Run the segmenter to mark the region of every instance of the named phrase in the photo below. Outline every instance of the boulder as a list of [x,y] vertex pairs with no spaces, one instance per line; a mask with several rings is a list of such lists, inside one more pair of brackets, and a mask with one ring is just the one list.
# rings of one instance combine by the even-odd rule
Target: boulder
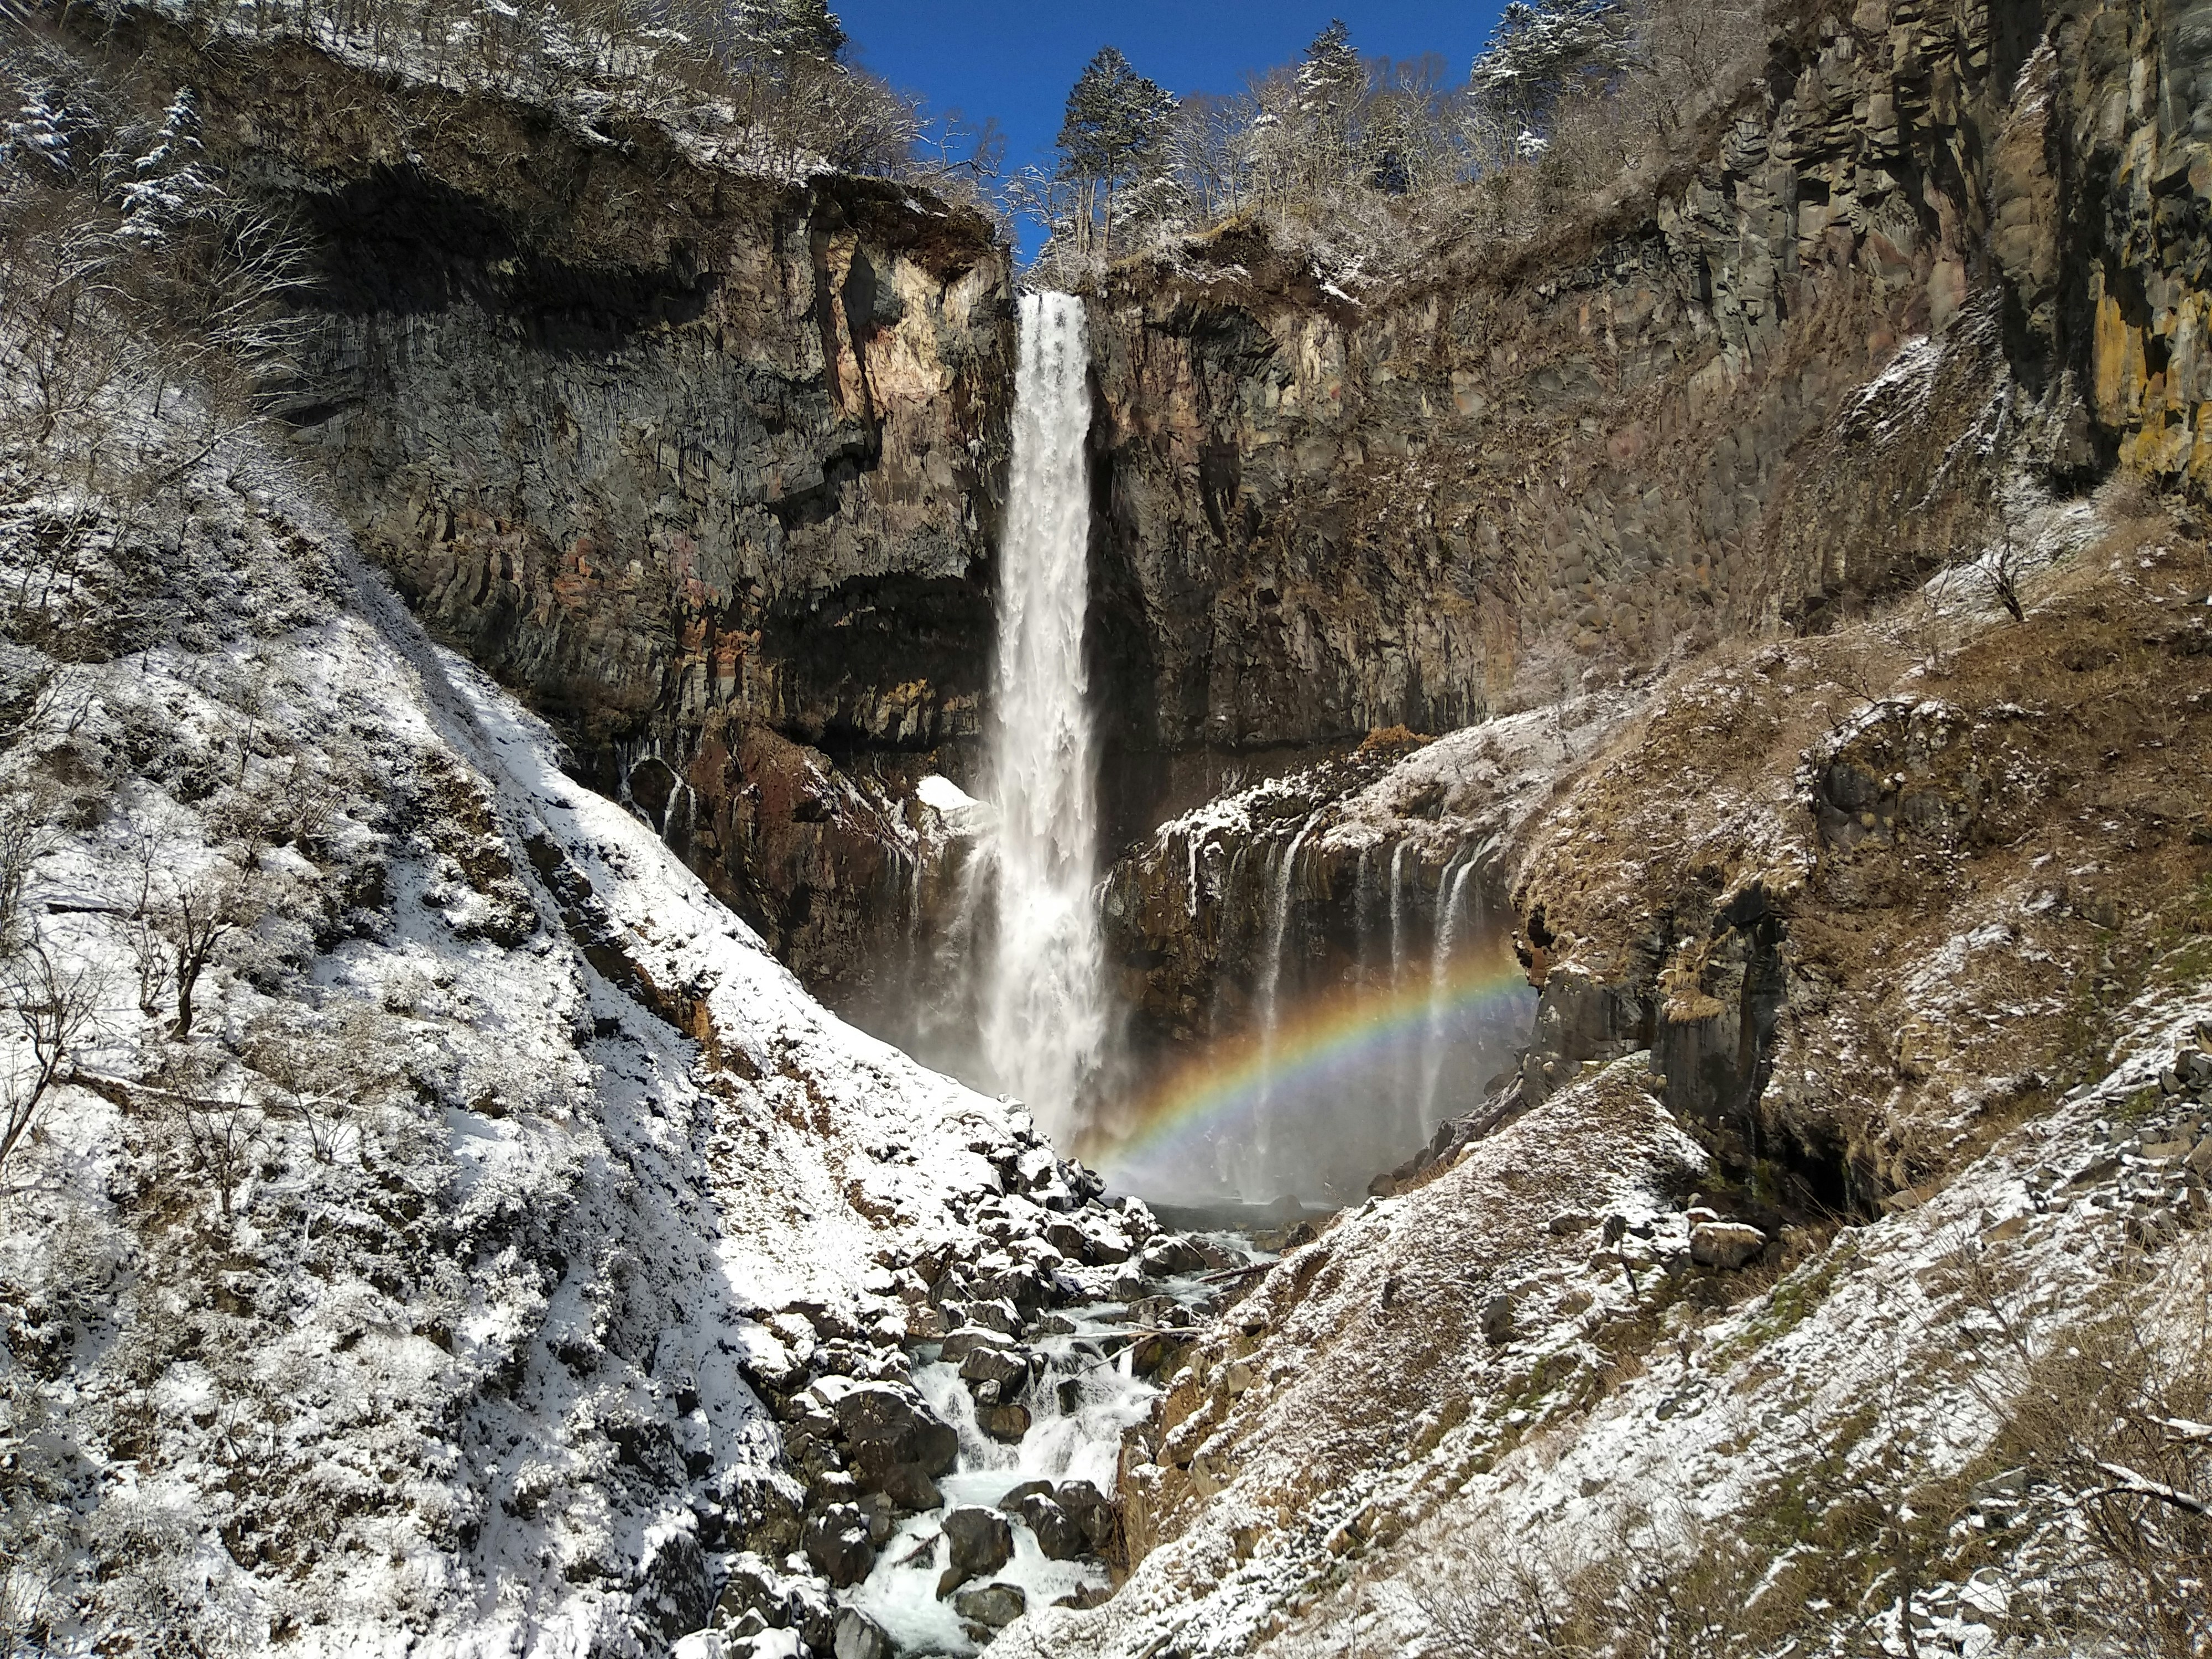
[[1051,1496],[1054,1489],[1051,1482],[1040,1480],[1023,1482],[1012,1488],[999,1499],[998,1509],[1009,1513],[1019,1513],[1024,1500],[1034,1495]]
[[950,1472],[957,1457],[957,1433],[931,1410],[917,1394],[890,1383],[862,1384],[842,1394],[835,1403],[834,1413],[849,1449],[857,1456],[866,1448],[900,1462],[913,1463],[932,1476]]
[[864,1581],[873,1564],[875,1550],[870,1540],[867,1521],[856,1504],[835,1504],[821,1512],[807,1523],[803,1537],[803,1549],[811,1565],[836,1588],[847,1588]]
[[706,1562],[695,1531],[688,1528],[667,1532],[644,1560],[634,1605],[636,1615],[657,1626],[666,1641],[705,1627],[715,1604]]
[[796,1547],[803,1518],[804,1488],[788,1475],[774,1473],[732,1473],[724,1505],[723,1548],[738,1547],[770,1559],[780,1559]]
[[954,1608],[963,1620],[990,1631],[1000,1630],[1022,1616],[1026,1607],[1026,1595],[1018,1586],[997,1582],[959,1592],[953,1599]]
[[996,1384],[996,1400],[1010,1403],[1019,1397],[1028,1386],[1031,1373],[1027,1352],[1019,1349],[975,1346],[960,1360],[959,1375],[974,1393],[981,1383]]
[[1118,1516],[1114,1504],[1094,1484],[1087,1480],[1072,1480],[1061,1484],[1054,1494],[1058,1505],[1077,1524],[1091,1552],[1103,1555],[1112,1549],[1119,1530]]
[[870,1473],[871,1489],[890,1498],[900,1513],[920,1514],[941,1507],[945,1500],[935,1480],[914,1464],[894,1464]]
[[1206,1266],[1205,1258],[1197,1248],[1181,1237],[1170,1235],[1162,1235],[1152,1239],[1145,1245],[1139,1258],[1142,1269],[1146,1274],[1156,1277],[1180,1276],[1202,1271]]
[[948,1552],[948,1565],[939,1581],[938,1595],[940,1601],[966,1582],[996,1572],[1012,1559],[1013,1549],[1012,1528],[1003,1515],[978,1506],[963,1506],[949,1510],[941,1525]]
[[988,1327],[970,1325],[956,1328],[943,1340],[939,1358],[945,1363],[957,1364],[980,1346],[1003,1350],[1018,1346],[1014,1336]]
[[783,1627],[793,1619],[788,1587],[781,1576],[762,1557],[747,1552],[738,1556],[728,1572],[710,1620],[712,1627],[743,1635],[769,1627]]
[[1132,1301],[1124,1311],[1124,1322],[1136,1326],[1170,1328],[1185,1328],[1193,1322],[1193,1316],[1184,1306],[1168,1295],[1151,1295]]
[[1043,1229],[1043,1237],[1064,1255],[1073,1260],[1085,1260],[1085,1249],[1089,1236],[1073,1222],[1064,1218],[1056,1218]]
[[957,1458],[957,1434],[910,1390],[884,1382],[855,1387],[836,1401],[834,1410],[846,1443],[848,1466],[861,1489],[884,1493],[903,1510],[920,1510],[936,1507],[942,1500],[933,1479],[951,1470]]
[[[1053,1278],[1038,1266],[1023,1262],[976,1273],[972,1284],[981,1300],[971,1305],[971,1317],[975,1317],[975,1310],[988,1306],[1004,1306],[1015,1310],[1035,1310],[1050,1300],[1054,1292]],[[1019,1316],[1016,1312],[1014,1328],[1019,1328]]]
[[981,1432],[994,1441],[1009,1444],[1017,1443],[1029,1432],[1033,1419],[1028,1408],[1019,1404],[985,1404],[979,1401],[976,1409],[977,1425]]
[[1485,1341],[1494,1346],[1510,1341],[1514,1333],[1513,1322],[1514,1306],[1510,1295],[1502,1292],[1492,1295],[1483,1303],[1478,1316]]
[[894,1647],[887,1632],[870,1617],[855,1607],[847,1607],[840,1611],[836,1622],[832,1652],[835,1659],[892,1659]]
[[1000,1332],[1009,1336],[1017,1335],[1024,1322],[1012,1304],[1003,1298],[987,1298],[966,1304],[964,1310],[964,1322]]
[[1171,1375],[1194,1345],[1194,1340],[1154,1334],[1137,1337],[1130,1346],[1129,1364],[1133,1376],[1150,1379]]
[[895,1532],[896,1522],[896,1504],[889,1495],[879,1492],[866,1492],[859,1495],[856,1501],[868,1528],[871,1543],[879,1548],[888,1543]]
[[1060,1222],[1047,1229],[1047,1239],[1068,1257],[1097,1267],[1114,1266],[1128,1261],[1133,1251],[1130,1241],[1119,1227],[1109,1220],[1094,1215],[1083,1217],[1079,1222]]
[[793,1581],[791,1589],[792,1620],[789,1628],[797,1632],[802,1650],[817,1653],[829,1653],[834,1647],[836,1621],[839,1609],[828,1589],[818,1580],[805,1578]]
[[1085,1553],[1088,1543],[1081,1527],[1054,1498],[1041,1492],[1030,1495],[1019,1506],[1019,1514],[1036,1538],[1040,1549],[1048,1560],[1072,1560]]
[[1694,1263],[1724,1270],[1735,1270],[1744,1267],[1765,1249],[1768,1237],[1759,1229],[1741,1222],[1705,1221],[1693,1227],[1690,1234],[1690,1255]]

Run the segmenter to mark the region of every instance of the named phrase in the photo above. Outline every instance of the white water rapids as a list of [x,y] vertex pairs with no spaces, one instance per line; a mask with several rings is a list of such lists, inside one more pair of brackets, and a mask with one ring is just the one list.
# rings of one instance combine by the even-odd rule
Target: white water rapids
[[990,793],[997,805],[997,936],[983,1000],[981,1034],[985,1058],[998,1085],[1023,1101],[1061,1146],[1079,1126],[1084,1087],[1100,1065],[1108,1028],[1100,926],[1093,897],[1100,828],[1093,738],[1083,649],[1088,586],[1089,501],[1085,447],[1091,416],[1085,313],[1079,299],[1048,293],[1022,298],[1009,513],[1001,551],[999,643],[989,755]]

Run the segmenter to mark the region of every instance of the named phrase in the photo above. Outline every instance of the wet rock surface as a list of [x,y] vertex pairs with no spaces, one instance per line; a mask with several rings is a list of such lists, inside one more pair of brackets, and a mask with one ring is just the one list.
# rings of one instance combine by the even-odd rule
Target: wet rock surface
[[938,1589],[940,1600],[971,1579],[994,1574],[1013,1557],[1012,1531],[1003,1516],[979,1507],[963,1507],[948,1511],[941,1524],[948,1560]]

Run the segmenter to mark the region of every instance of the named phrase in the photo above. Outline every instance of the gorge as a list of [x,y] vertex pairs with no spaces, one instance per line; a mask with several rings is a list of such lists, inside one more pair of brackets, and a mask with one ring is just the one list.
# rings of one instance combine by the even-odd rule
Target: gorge
[[[1334,194],[1067,229],[1024,269],[988,198],[869,139],[887,97],[828,47],[823,82],[680,53],[689,9],[0,0],[0,1644],[8,1653],[1198,1658],[2204,1655],[2212,1550],[2212,15],[2203,0],[1809,0],[1760,11],[1627,161],[1572,174],[1570,131],[1434,187],[1372,167]],[[1598,122],[1658,70],[1652,53],[1589,93]]]

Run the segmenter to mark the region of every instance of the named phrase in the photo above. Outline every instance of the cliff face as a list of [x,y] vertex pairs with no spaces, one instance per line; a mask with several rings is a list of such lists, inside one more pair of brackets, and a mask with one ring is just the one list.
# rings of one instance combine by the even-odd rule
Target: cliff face
[[1392,723],[1437,732],[1561,686],[1586,671],[1662,662],[1674,644],[1751,626],[1817,631],[1850,605],[1983,542],[1995,526],[1992,456],[2027,459],[2063,482],[2119,459],[2203,489],[2212,478],[2205,325],[2208,49],[2199,20],[2135,7],[1869,3],[1799,25],[1708,139],[1703,159],[1603,205],[1595,223],[1498,261],[1446,249],[1432,281],[1348,296],[1251,235],[1230,230],[1169,270],[1120,271],[1093,302],[1101,398],[1102,630],[1124,751],[1149,757],[1164,794],[1194,750],[1333,744]]
[[[1401,290],[1352,298],[1233,231],[1172,271],[1122,271],[1093,303],[1101,378],[1099,586],[1121,776],[1135,781],[1126,831],[1149,829],[1151,803],[1183,804],[1190,776],[1273,745],[1328,751],[1393,724],[1431,731],[1642,678],[1680,652],[1742,633],[1820,635],[1962,558],[2019,556],[2034,497],[2076,489],[2117,465],[2201,495],[2212,483],[2212,376],[2204,289],[2212,264],[2212,51],[2200,18],[2124,7],[1929,7],[1869,3],[1787,36],[1700,162],[1606,209],[1594,232]],[[1449,855],[1486,835],[1480,817],[1424,800],[1382,836],[1364,857],[1334,825],[1364,799],[1352,778],[1315,781],[1283,823],[1185,825],[1216,848],[1223,885],[1287,857],[1299,823],[1320,825],[1269,883],[1304,908],[1276,937],[1315,939],[1311,966],[1330,978],[1356,916],[1385,914],[1396,845],[1415,846],[1413,910],[1433,913]],[[1241,1020],[1269,931],[1216,894],[1174,826],[1116,870],[1111,938],[1146,1039]],[[1589,1014],[1608,1042],[1617,1008]]]
[[[932,753],[975,738],[992,634],[993,560],[1012,377],[1009,258],[987,220],[892,184],[824,175],[791,184],[732,171],[661,125],[600,119],[378,77],[296,45],[249,50],[220,44],[186,66],[210,153],[289,207],[309,238],[315,271],[301,432],[335,480],[352,526],[435,632],[529,696],[569,738],[586,780],[639,808],[810,981],[833,994],[862,972],[912,854],[899,797]],[[154,52],[181,51],[178,38],[150,24],[127,39]]]

